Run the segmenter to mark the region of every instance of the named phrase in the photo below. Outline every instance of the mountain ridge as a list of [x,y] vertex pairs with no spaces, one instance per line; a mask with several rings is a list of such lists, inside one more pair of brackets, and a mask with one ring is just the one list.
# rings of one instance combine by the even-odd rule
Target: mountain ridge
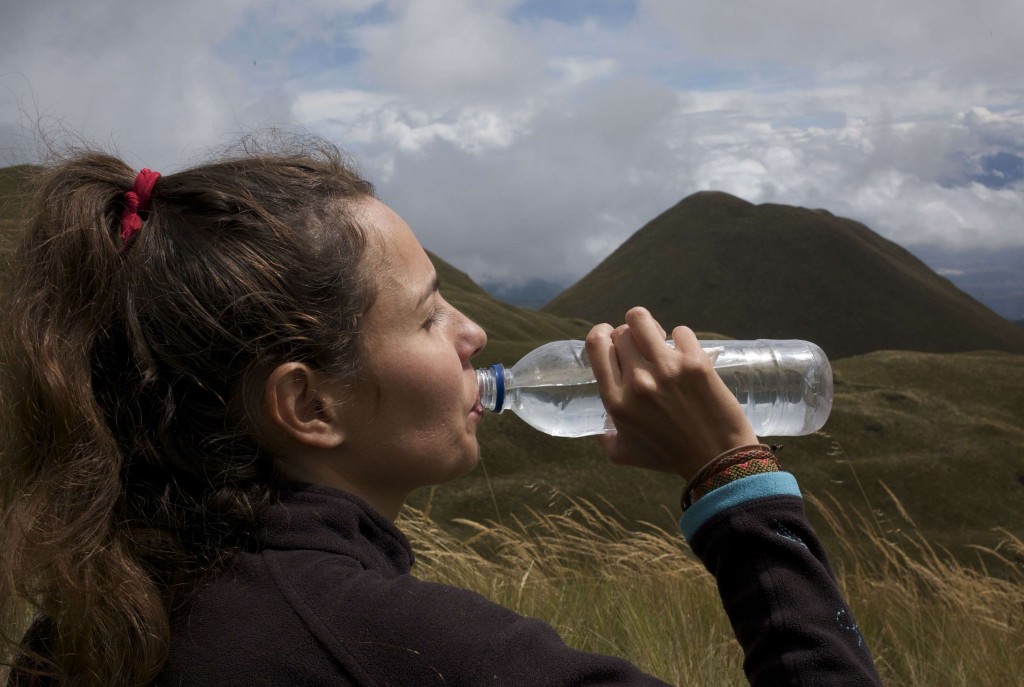
[[757,205],[722,192],[706,191],[688,196],[644,225],[593,270],[541,308],[543,312],[598,321],[617,322],[631,305],[645,305],[666,326],[686,324],[695,329],[723,332],[735,338],[802,338],[816,342],[833,358],[889,349],[943,352],[992,349],[1024,353],[1024,333],[955,286],[906,250],[860,223],[818,210],[775,204]]

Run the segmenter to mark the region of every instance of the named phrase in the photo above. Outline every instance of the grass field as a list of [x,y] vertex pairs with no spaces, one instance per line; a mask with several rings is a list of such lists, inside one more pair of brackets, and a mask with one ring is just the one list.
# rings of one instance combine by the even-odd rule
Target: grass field
[[[463,521],[471,536],[455,537],[431,519],[429,511],[407,509],[400,524],[409,533],[418,557],[414,572],[420,577],[472,589],[521,613],[543,619],[556,628],[568,644],[584,650],[622,656],[669,683],[713,687],[747,684],[742,671],[742,655],[718,598],[714,583],[678,535],[657,528],[627,529],[603,508],[584,501],[566,501],[559,515],[538,514],[526,524],[514,520],[503,525]],[[978,553],[981,557],[1018,570],[1014,580],[990,575],[976,566],[966,567],[927,542],[906,514],[899,532],[883,531],[868,519],[853,517],[835,505],[811,499],[811,509],[829,526],[835,539],[849,543],[832,553],[838,576],[886,685],[914,687],[1006,687],[1020,684],[1024,663],[1024,541],[1005,531],[1000,547]]]
[[[713,687],[747,684],[742,671],[742,655],[721,605],[713,581],[679,536],[654,526],[628,529],[606,507],[562,497],[558,514],[537,514],[527,522],[511,520],[502,525],[463,520],[466,536],[456,536],[433,520],[429,509],[406,508],[398,523],[411,539],[418,558],[413,572],[419,577],[471,589],[521,613],[542,619],[556,628],[568,644],[584,650],[620,656],[672,684]],[[831,528],[833,537],[848,544],[831,552],[837,575],[886,685],[893,687],[1007,687],[1019,684],[1024,671],[1024,541],[1006,531],[999,547],[979,552],[981,558],[1018,571],[1011,577],[990,575],[976,566],[966,567],[927,542],[896,500],[893,507],[905,514],[900,531],[883,531],[868,519],[852,516],[833,504],[810,498],[810,509]]]

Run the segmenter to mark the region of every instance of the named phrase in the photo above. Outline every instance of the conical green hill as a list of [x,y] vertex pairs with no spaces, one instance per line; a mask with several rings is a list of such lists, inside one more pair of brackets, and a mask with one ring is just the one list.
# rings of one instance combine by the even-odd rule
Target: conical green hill
[[884,349],[942,352],[989,349],[1024,353],[1024,332],[955,287],[901,247],[856,222],[822,211],[773,204],[755,205],[721,192],[700,192],[685,199],[644,226],[597,267],[543,308],[545,312],[595,321],[620,322],[626,309],[637,304],[647,307],[667,328],[684,323],[696,330],[721,332],[734,338],[798,338],[817,342],[833,359]]

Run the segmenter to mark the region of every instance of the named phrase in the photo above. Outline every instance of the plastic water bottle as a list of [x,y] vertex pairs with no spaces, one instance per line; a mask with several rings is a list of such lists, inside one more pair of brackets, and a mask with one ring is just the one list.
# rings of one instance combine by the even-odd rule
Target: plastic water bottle
[[[701,341],[701,346],[713,361],[715,369],[738,400],[757,436],[795,436],[813,433],[823,426],[830,413],[833,395],[833,381],[830,363],[822,350],[816,344],[799,340],[761,340],[748,341],[736,340]],[[614,427],[602,404],[583,341],[570,340],[547,343],[530,352],[510,369],[498,364],[476,370],[482,407],[497,413],[510,410],[536,429],[555,436],[576,437],[614,431]]]

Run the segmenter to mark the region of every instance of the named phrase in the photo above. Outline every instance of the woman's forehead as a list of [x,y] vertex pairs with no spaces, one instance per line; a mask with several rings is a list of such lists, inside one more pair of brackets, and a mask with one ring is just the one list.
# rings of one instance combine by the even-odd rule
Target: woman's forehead
[[429,289],[437,278],[433,265],[407,223],[389,207],[375,199],[367,199],[355,210],[357,221],[361,222],[367,231],[369,238],[368,250],[370,254],[372,277],[376,283],[379,296],[386,294],[399,299],[412,299],[414,307],[424,289]]

